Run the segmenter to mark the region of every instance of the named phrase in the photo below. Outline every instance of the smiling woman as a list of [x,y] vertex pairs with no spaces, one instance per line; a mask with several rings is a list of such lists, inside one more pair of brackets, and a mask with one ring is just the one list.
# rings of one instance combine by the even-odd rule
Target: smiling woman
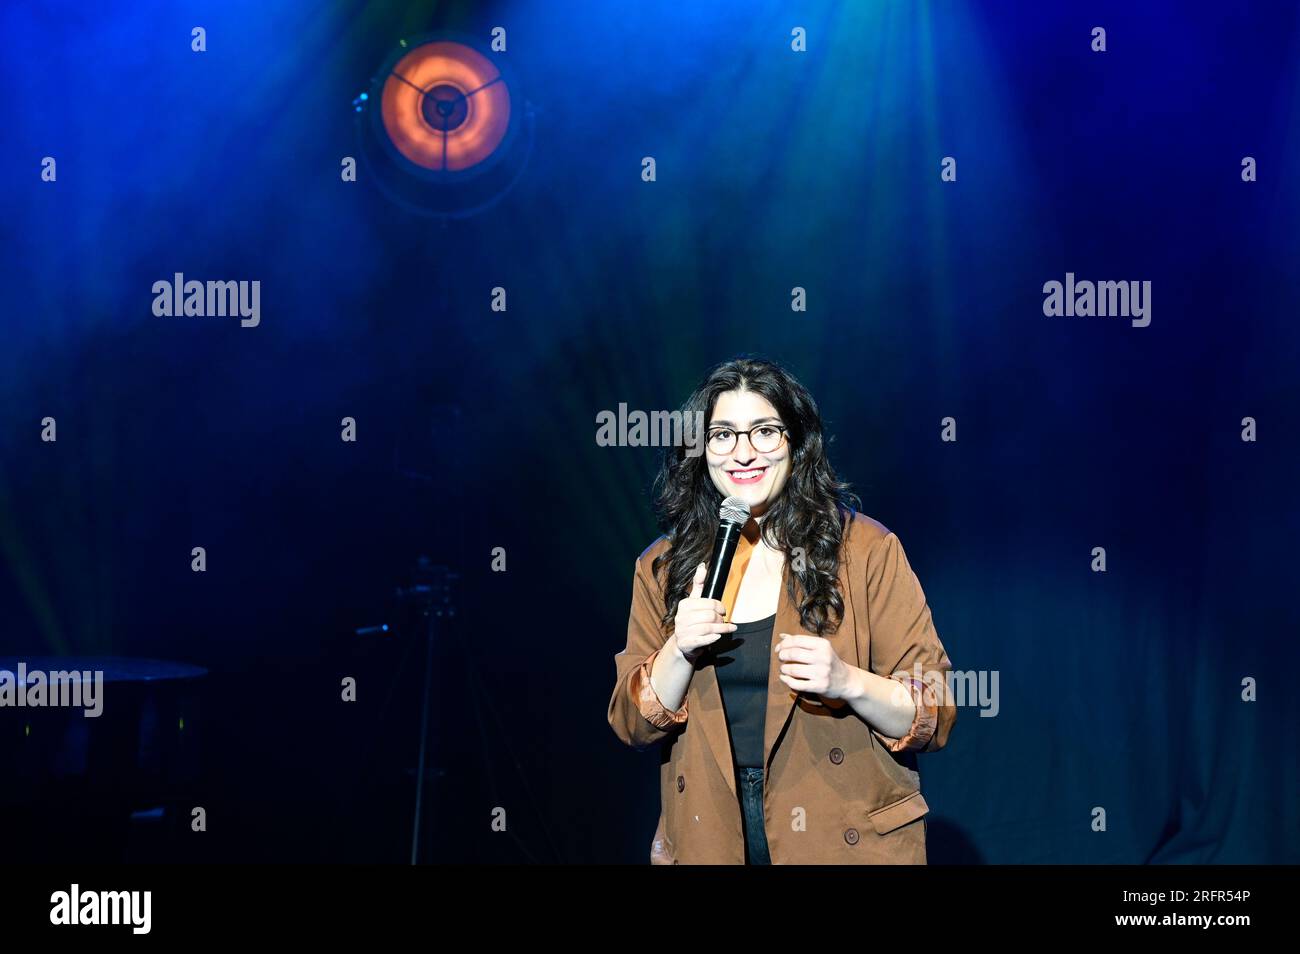
[[[720,394],[715,407],[715,416],[705,435],[711,474],[722,493],[732,491],[749,503],[751,515],[760,517],[783,485],[789,470],[789,456],[783,449],[786,429],[767,400],[750,390]],[[769,477],[765,493],[755,497],[744,492]],[[733,424],[730,417],[749,418],[748,426]]]
[[[659,519],[666,532],[637,559],[626,648],[616,655],[616,680],[607,719],[621,740],[638,749],[661,742],[661,820],[650,853],[654,863],[925,863],[925,804],[912,754],[945,746],[957,713],[946,687],[951,664],[935,631],[926,599],[895,533],[855,510],[856,499],[836,476],[826,456],[821,417],[809,392],[785,370],[770,362],[742,358],[716,367],[685,403],[682,415],[702,414],[707,425],[704,457],[689,457],[682,447],[667,449],[657,482]],[[701,597],[721,500],[740,497],[751,508],[721,601]]]

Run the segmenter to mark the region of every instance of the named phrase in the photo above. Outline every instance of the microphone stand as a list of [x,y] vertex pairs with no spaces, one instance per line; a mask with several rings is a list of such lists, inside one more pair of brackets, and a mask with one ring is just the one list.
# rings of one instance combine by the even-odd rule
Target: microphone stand
[[449,619],[455,616],[455,608],[450,585],[460,577],[445,566],[432,565],[428,558],[423,556],[418,559],[415,576],[418,581],[411,586],[397,589],[397,600],[414,605],[425,622],[426,656],[422,696],[420,737],[416,775],[416,784],[410,864],[417,865],[423,804],[435,640],[440,620]]

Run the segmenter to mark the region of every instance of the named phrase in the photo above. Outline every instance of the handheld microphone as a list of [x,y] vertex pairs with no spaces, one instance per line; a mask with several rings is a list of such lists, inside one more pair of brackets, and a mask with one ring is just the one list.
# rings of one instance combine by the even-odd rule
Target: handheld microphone
[[707,599],[720,600],[724,592],[733,559],[742,530],[750,518],[750,507],[744,500],[734,496],[725,498],[720,508],[719,521],[712,558],[708,567],[703,595]]

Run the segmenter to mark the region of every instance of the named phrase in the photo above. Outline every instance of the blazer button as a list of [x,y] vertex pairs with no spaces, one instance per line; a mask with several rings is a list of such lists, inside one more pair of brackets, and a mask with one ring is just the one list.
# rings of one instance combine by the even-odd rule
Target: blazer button
[[844,836],[846,842],[850,845],[854,845],[858,843],[859,839],[859,832],[854,828],[850,828],[845,831]]
[[842,749],[838,747],[835,747],[830,750],[829,755],[831,762],[837,765],[842,763],[844,759],[844,754]]
[[685,781],[684,776],[680,775],[676,779],[677,789],[679,793],[683,791],[685,786]]

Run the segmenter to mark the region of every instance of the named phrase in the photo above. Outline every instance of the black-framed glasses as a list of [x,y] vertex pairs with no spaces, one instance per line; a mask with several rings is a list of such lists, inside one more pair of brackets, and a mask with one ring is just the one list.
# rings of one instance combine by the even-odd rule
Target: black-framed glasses
[[724,455],[731,453],[736,446],[740,435],[746,435],[752,448],[759,453],[769,453],[779,448],[784,441],[787,429],[784,425],[765,423],[754,426],[747,430],[738,430],[727,427],[710,428],[706,434],[706,443],[709,451],[715,454]]

